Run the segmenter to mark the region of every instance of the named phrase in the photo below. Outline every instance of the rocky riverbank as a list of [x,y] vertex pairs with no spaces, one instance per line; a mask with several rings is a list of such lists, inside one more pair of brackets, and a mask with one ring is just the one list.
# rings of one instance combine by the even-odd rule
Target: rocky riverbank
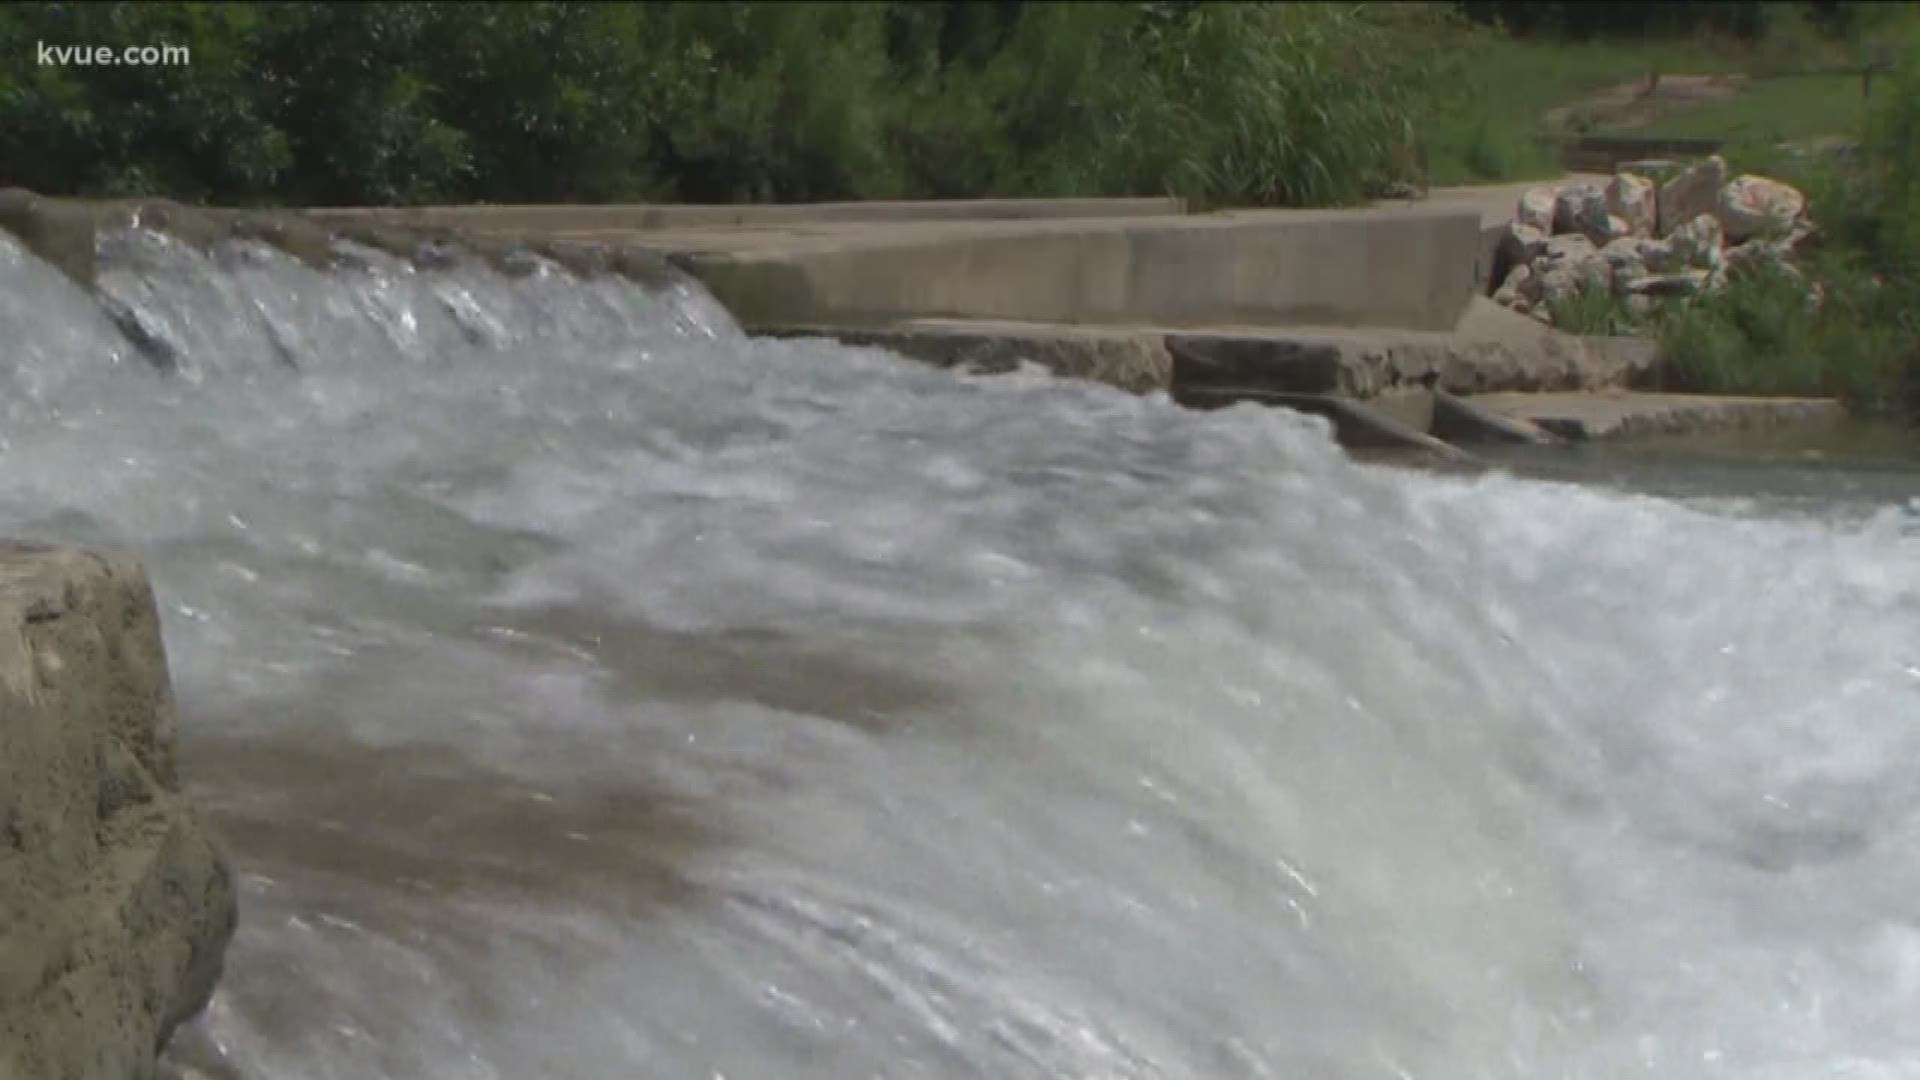
[[[1616,173],[1609,182],[1538,186],[1523,193],[1498,246],[1495,301],[1551,325],[1565,306],[1593,293],[1610,294],[1634,314],[1647,315],[1663,300],[1719,291],[1736,275],[1768,266],[1797,277],[1794,259],[1818,240],[1819,231],[1807,217],[1805,195],[1785,182],[1753,174],[1729,178],[1725,160],[1716,155],[1685,167],[1669,162],[1642,162]],[[1818,302],[1817,286],[1808,285],[1809,298]]]

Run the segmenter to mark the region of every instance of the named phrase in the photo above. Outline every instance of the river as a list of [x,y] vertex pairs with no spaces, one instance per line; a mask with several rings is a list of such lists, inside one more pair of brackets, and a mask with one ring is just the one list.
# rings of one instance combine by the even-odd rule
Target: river
[[428,272],[353,248],[355,268],[320,274],[259,246],[208,256],[138,231],[106,239],[101,290],[149,356],[61,276],[0,238],[0,326],[7,338],[0,533],[137,550],[161,599],[191,791],[237,865],[243,917],[214,1003],[181,1037],[183,1060],[250,1080],[896,1077],[1345,1078],[1920,1077],[1920,471],[1833,455],[1590,454],[1518,457],[1482,476],[1433,475],[1352,461],[1317,420],[1248,405],[1211,413],[1034,374],[972,379],[822,342],[751,340],[700,290],[578,280],[544,264],[513,278],[463,263]]

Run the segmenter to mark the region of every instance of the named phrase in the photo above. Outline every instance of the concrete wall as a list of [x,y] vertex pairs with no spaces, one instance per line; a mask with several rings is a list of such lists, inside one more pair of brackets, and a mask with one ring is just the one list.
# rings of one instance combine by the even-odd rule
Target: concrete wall
[[1476,290],[1481,248],[1480,215],[1460,208],[1408,206],[1351,211],[1240,212],[1199,217],[911,228],[891,233],[873,229],[746,250],[712,251],[697,243],[677,246],[671,235],[633,240],[673,254],[748,326],[882,323],[905,318],[967,318],[1087,324],[1383,327],[1440,330],[1452,329]]
[[236,918],[230,874],[180,792],[175,760],[173,706],[153,598],[138,564],[71,551],[0,543],[0,1079],[144,1080],[153,1073],[156,1053],[176,1024],[200,1010],[212,990]]

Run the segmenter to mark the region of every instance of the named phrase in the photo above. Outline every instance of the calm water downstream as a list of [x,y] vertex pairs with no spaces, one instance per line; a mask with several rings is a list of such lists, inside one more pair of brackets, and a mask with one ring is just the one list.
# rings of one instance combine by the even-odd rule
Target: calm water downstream
[[178,364],[162,375],[65,279],[0,239],[1,533],[138,548],[161,597],[193,789],[238,865],[244,911],[222,989],[187,1041],[248,1080],[961,1077],[1324,1078],[1920,1077],[1920,506],[1910,464],[1734,464],[1674,454],[1516,459],[1513,476],[1441,477],[1352,463],[1314,420],[1246,407],[1211,414],[1039,376],[967,379],[828,344],[747,340],[703,293],[459,267],[425,274],[362,251],[360,268],[322,276],[255,248],[210,259],[142,233],[109,244],[104,293]]

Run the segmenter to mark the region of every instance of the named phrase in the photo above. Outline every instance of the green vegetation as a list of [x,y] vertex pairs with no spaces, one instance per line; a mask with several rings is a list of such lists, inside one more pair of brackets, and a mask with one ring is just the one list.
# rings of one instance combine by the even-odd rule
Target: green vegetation
[[1728,100],[1705,103],[1673,112],[1635,130],[1636,134],[1661,138],[1719,138],[1736,145],[1770,146],[1781,142],[1837,135],[1856,135],[1864,128],[1869,100],[1863,93],[1861,76],[1850,72],[1752,80],[1739,95]]
[[[1605,23],[1609,4],[1527,5],[1536,32],[1522,36],[1482,31],[1468,39],[1470,82],[1459,107],[1425,132],[1435,183],[1553,176],[1562,172],[1542,134],[1614,133],[1620,120],[1566,104],[1655,75],[1742,75],[1743,93],[1684,106],[1625,128],[1638,136],[1723,139],[1732,170],[1776,176],[1802,187],[1824,242],[1799,261],[1800,274],[1763,268],[1742,274],[1722,290],[1636,312],[1604,292],[1559,300],[1551,311],[1556,325],[1579,333],[1644,333],[1658,341],[1661,364],[1655,381],[1667,389],[1713,392],[1841,396],[1862,411],[1920,416],[1920,10],[1908,5],[1767,5],[1742,28],[1715,14],[1662,36],[1607,36],[1621,27],[1587,25],[1574,35],[1556,17]],[[1811,144],[1830,136],[1863,143],[1856,156],[1783,154],[1780,143]],[[1858,67],[1897,60],[1896,71],[1875,76],[1871,98],[1864,95]]]
[[[1455,184],[1553,177],[1562,172],[1553,139],[1586,134],[1632,134],[1663,138],[1717,138],[1727,140],[1730,158],[1761,157],[1779,142],[1858,135],[1867,112],[1857,68],[1888,59],[1920,39],[1920,7],[1893,4],[1671,3],[1651,5],[1527,3],[1467,3],[1461,6],[1484,18],[1500,17],[1514,32],[1486,29],[1457,33],[1446,45],[1459,56],[1463,79],[1423,132],[1433,184]],[[1727,100],[1682,105],[1666,115],[1624,123],[1571,104],[1606,88],[1646,82],[1654,75],[1745,76],[1746,92]],[[1875,99],[1887,92],[1884,79],[1876,81]],[[1847,73],[1807,77],[1810,70]]]
[[1777,274],[1757,276],[1664,315],[1658,329],[1666,373],[1678,387],[1732,391],[1836,394],[1867,410],[1920,415],[1920,49],[1908,53],[1883,90],[1877,88],[1865,130],[1866,139],[1858,160],[1820,160],[1779,170],[1809,193],[1809,215],[1823,227],[1826,243],[1802,268],[1821,296],[1817,305],[1807,303],[1808,285]]
[[1556,177],[1562,173],[1557,146],[1544,138],[1577,133],[1590,125],[1573,109],[1558,126],[1548,123],[1548,112],[1600,89],[1647,77],[1652,70],[1712,74],[1736,71],[1740,60],[1730,49],[1692,38],[1666,42],[1616,41],[1573,42],[1518,38],[1494,31],[1463,32],[1456,45],[1464,75],[1449,99],[1449,107],[1438,112],[1424,133],[1432,183],[1442,185]]
[[1418,176],[1415,137],[1448,57],[1428,44],[1451,15],[1439,5],[1167,3],[729,3],[49,3],[0,5],[0,54],[31,59],[38,43],[98,46],[178,44],[191,48],[191,66],[46,66],[17,62],[0,69],[0,181],[56,193],[164,194],[196,201],[322,203],[593,200],[786,201],[863,197],[1178,194],[1212,205],[1351,203]]
[[[1409,182],[1439,184],[1553,175],[1554,149],[1540,140],[1545,112],[1599,88],[1664,72],[1748,72],[1780,63],[1845,63],[1849,39],[1829,32],[1885,19],[1874,5],[1725,2],[1644,6],[1540,3],[1263,4],[1152,0],[1079,4],[909,0],[875,3],[384,3],[21,3],[0,5],[0,53],[23,61],[0,67],[0,181],[63,194],[164,194],[196,201],[325,203],[566,200],[796,201],[831,198],[1179,194],[1206,205],[1349,203]],[[192,50],[191,66],[48,66],[26,63],[40,45],[182,45]],[[1783,82],[1777,96],[1743,108],[1797,135],[1817,124],[1845,89],[1822,86],[1816,99]],[[1709,111],[1672,124],[1713,132],[1724,116]],[[1592,126],[1576,109],[1556,118],[1559,132]],[[1540,36],[1517,36],[1485,23],[1503,21]],[[1674,35],[1646,39],[1653,23]]]

